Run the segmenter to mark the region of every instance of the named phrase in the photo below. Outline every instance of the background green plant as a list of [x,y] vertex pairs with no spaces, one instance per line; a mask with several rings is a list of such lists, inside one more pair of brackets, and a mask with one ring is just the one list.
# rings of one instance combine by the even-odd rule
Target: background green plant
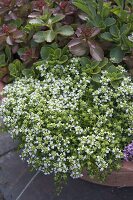
[[[128,39],[133,30],[132,21],[133,23],[132,5],[132,1],[125,1],[121,0],[111,1],[107,1],[105,2],[101,0],[100,1],[90,0],[74,0],[73,4],[87,14],[85,18],[87,25],[93,27],[97,27],[101,30],[98,36],[100,36],[99,37],[95,39],[100,42],[100,46],[104,48],[105,46],[109,48],[107,50],[105,47],[104,54],[114,63],[120,63],[125,60],[125,58],[128,54],[128,61],[132,60],[131,56],[132,52],[133,44],[132,40]],[[132,65],[127,62],[126,63],[128,66],[130,71],[132,71]]]
[[[77,0],[72,1],[70,0],[66,1],[56,0],[58,1],[38,0],[39,1],[25,0],[20,1],[12,0],[1,0],[0,3],[0,66],[0,80],[7,83],[19,74],[15,75],[13,71],[16,71],[16,60],[20,61],[26,70],[28,67],[27,73],[29,69],[36,61],[41,60],[41,48],[45,46],[46,47],[52,44],[56,43],[59,48],[69,47],[69,51],[76,56],[87,56],[93,60],[101,61],[106,57],[112,62],[117,64],[118,63],[126,64],[126,66],[132,74],[133,64],[133,53],[132,55],[133,43],[132,35],[133,29],[133,1],[125,1],[119,0],[113,1]],[[20,72],[20,76],[24,73]]]

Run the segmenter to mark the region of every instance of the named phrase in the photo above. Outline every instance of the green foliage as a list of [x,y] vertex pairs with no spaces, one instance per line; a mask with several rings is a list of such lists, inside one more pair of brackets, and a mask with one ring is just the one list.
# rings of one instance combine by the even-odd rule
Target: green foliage
[[119,26],[115,25],[111,26],[109,30],[109,32],[105,32],[100,35],[102,39],[109,41],[113,42],[111,43],[116,43],[116,46],[120,46],[120,48],[124,51],[128,51],[130,52],[133,47],[133,42],[130,41],[128,37],[131,30],[131,24],[123,24],[119,29]]
[[26,77],[28,78],[31,77],[36,77],[35,71],[34,68],[29,68],[31,69],[23,69],[21,73]]
[[120,47],[116,47],[112,49],[111,48],[110,54],[110,58],[113,63],[118,63],[122,62],[124,56],[124,52],[122,51]]
[[[73,14],[76,9],[69,1],[65,5],[68,9],[64,8],[64,12],[57,2],[53,2],[46,0],[31,1],[25,0],[19,1],[13,0],[10,1],[6,0],[0,2],[0,13],[1,17],[0,26],[0,45],[1,43],[0,52],[0,67],[4,67],[6,65],[10,65],[10,70],[11,74],[9,75],[16,77],[21,70],[16,70],[15,63],[11,63],[16,59],[20,60],[25,68],[30,68],[37,60],[41,58],[40,50],[44,44],[47,46],[47,43],[52,43],[56,41],[58,45],[58,40],[60,37],[60,44],[63,40],[64,46],[68,43],[67,37],[71,37],[74,33],[74,30],[71,22],[66,21],[66,17],[68,13],[73,20],[73,22],[76,21],[77,16]],[[62,57],[62,62],[66,61],[66,57]],[[27,74],[26,69],[23,74]],[[69,14],[69,10],[72,12]],[[15,69],[13,70],[14,65]]]
[[49,43],[52,43],[50,42],[54,41],[58,34],[60,35],[67,36],[72,36],[74,33],[74,31],[72,27],[68,25],[60,26],[62,25],[54,27],[55,23],[57,26],[57,23],[64,19],[66,17],[63,15],[57,15],[54,17],[52,17],[48,15],[48,17],[47,17],[44,15],[39,18],[35,19],[32,19],[28,22],[34,26],[44,26],[50,29],[45,31],[40,31],[36,33],[33,37],[34,39],[37,43],[41,43],[45,41]]
[[111,26],[116,23],[116,22],[115,18],[109,16],[110,14],[110,3],[104,3],[103,0],[96,1],[92,0],[76,0],[72,3],[76,6],[88,15],[88,16],[87,20],[90,25],[96,27],[103,29],[107,29],[106,28]]
[[50,61],[48,62],[52,64],[59,63],[57,64],[62,64],[68,61],[68,55],[67,57],[68,51],[68,50],[65,46],[64,49],[57,48],[55,45],[55,47],[49,46],[43,46],[41,49],[41,58],[46,61],[46,60]]
[[[105,2],[101,0],[100,1],[90,0],[74,0],[73,3],[76,7],[83,11],[86,15],[85,19],[88,26],[101,28],[100,29],[100,33],[96,36],[99,36],[95,39],[96,43],[98,41],[100,46],[95,53],[92,50],[93,54],[94,54],[98,52],[100,54],[103,44],[102,44],[104,41],[104,45],[110,43],[109,49],[105,49],[104,52],[113,63],[120,63],[125,61],[125,57],[127,54],[130,61],[131,59],[130,54],[132,57],[133,42],[132,38],[129,36],[132,34],[133,30],[132,21],[133,23],[133,15],[132,11],[133,5],[131,1],[115,0],[117,1],[107,1]],[[128,61],[126,64],[128,64],[129,69],[133,68],[133,65],[129,65]],[[91,54],[92,57],[97,60],[98,57]],[[100,38],[100,42],[99,43],[99,38]],[[86,52],[87,51],[85,51],[84,56]],[[82,14],[79,15],[82,16]],[[94,49],[96,49],[95,46]],[[81,44],[80,45],[82,48]]]
[[2,67],[6,65],[5,56],[5,54],[1,54],[0,57],[0,67]]
[[8,65],[9,61],[10,63],[12,59],[11,57],[12,55],[11,54],[11,50],[9,46],[5,46],[5,47],[4,51],[1,52],[0,57],[0,69],[2,67],[6,67],[4,66]]
[[[69,47],[70,53],[75,56],[87,56],[97,61],[103,61],[105,56],[114,63],[118,63],[127,64],[130,72],[131,72],[133,67],[132,60],[133,38],[132,40],[133,26],[133,5],[132,1],[112,0],[108,1],[98,0],[100,1],[92,0],[57,1],[41,0],[23,0],[19,1],[13,0],[0,1],[0,13],[1,17],[0,24],[0,53],[1,59],[0,66],[3,67],[12,63],[15,59],[19,59],[24,65],[26,69],[32,67],[35,62],[41,59],[41,48],[45,46],[46,47],[54,43],[56,43],[59,48]],[[69,52],[66,56],[62,58],[63,62],[67,59]],[[104,48],[105,46],[109,46],[109,48]],[[129,61],[127,63],[127,56]]]
[[105,70],[109,73],[108,74],[107,76],[108,76],[110,80],[110,83],[114,89],[115,88],[118,87],[121,82],[122,78],[123,80],[124,74],[120,71],[122,70],[117,69],[116,66],[112,65],[112,63],[106,58],[102,61],[91,61],[87,58],[86,57],[82,57],[80,61],[81,65],[84,68],[82,69],[84,73],[91,77],[91,78],[94,83],[95,88],[100,86],[98,85],[101,84],[102,78],[101,80],[102,75],[102,71]]
[[23,68],[24,70],[24,65],[20,62],[22,61],[16,60],[14,60],[13,63],[10,63],[9,66],[10,75],[16,78],[16,77],[20,77],[22,73]]

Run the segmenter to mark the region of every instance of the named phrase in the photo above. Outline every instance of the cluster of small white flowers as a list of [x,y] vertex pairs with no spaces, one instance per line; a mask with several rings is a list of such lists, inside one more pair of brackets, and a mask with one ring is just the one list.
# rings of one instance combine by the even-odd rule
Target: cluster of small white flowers
[[61,65],[57,64],[53,66],[53,65],[50,66],[48,61],[47,60],[44,64],[37,66],[37,70],[41,71],[40,72],[41,77],[46,77],[47,71],[48,73],[50,69],[50,72],[53,72],[54,70],[54,75],[56,71],[57,74],[63,72],[63,74],[68,73],[66,74],[71,75],[73,74],[74,76],[79,75],[79,69],[78,71],[77,67],[79,63],[79,58],[73,58],[72,60],[71,58],[69,65]]
[[132,34],[128,36],[128,38],[132,43],[133,41],[133,32]]
[[[133,104],[131,97],[133,94],[133,84],[129,78],[125,77],[119,87],[114,91],[110,86],[110,80],[107,76],[107,72],[103,72],[101,79],[101,87],[96,90],[92,90],[91,94],[85,97],[87,89],[92,88],[90,78],[90,77],[81,76],[79,66],[79,58],[75,58],[70,61],[70,65],[61,65],[51,66],[47,63],[37,67],[44,80],[22,78],[17,80],[12,84],[7,85],[4,90],[5,97],[0,108],[0,116],[3,117],[3,120],[13,138],[18,138],[22,143],[22,159],[27,158],[27,162],[35,168],[37,168],[46,174],[55,173],[69,173],[72,178],[77,178],[82,176],[82,170],[84,166],[87,166],[87,163],[92,162],[101,172],[109,168],[111,162],[109,157],[116,159],[122,158],[122,145],[121,143],[124,132],[126,138],[131,135],[132,131],[133,111]],[[62,76],[58,75],[59,71],[63,74]],[[125,125],[123,123],[125,119]]]
[[[87,160],[85,159],[89,157],[92,158],[94,163],[96,164],[99,169],[99,171],[103,171],[107,169],[108,169],[110,162],[109,164],[109,160],[107,160],[108,155],[110,154],[114,154],[116,158],[121,158],[123,157],[123,153],[122,152],[119,148],[119,143],[117,144],[115,140],[115,133],[111,132],[108,132],[102,128],[100,131],[98,127],[93,127],[92,134],[91,135],[81,136],[83,137],[79,138],[80,144],[79,142],[78,153],[80,155],[85,155],[83,156],[82,156],[82,160]],[[89,148],[86,148],[87,147]]]

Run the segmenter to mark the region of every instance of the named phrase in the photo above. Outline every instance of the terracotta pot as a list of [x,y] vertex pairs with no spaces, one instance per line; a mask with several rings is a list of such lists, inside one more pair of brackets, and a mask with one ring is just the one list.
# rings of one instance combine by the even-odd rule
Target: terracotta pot
[[86,171],[83,172],[83,177],[80,179],[84,179],[83,180],[99,184],[109,186],[115,186],[120,187],[133,186],[133,162],[129,162],[123,161],[123,163],[121,169],[119,171],[115,171],[110,174],[107,178],[105,182],[101,182],[96,180],[97,179],[92,179],[88,176]]

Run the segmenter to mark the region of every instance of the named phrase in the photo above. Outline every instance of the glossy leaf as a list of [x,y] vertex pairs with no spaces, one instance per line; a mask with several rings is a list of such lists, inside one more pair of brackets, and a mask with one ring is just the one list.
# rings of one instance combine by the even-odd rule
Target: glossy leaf
[[59,59],[61,56],[61,49],[59,48],[57,48],[54,53],[56,58]]
[[58,34],[65,36],[72,36],[74,33],[74,31],[72,27],[68,25],[63,25],[65,26],[61,26],[57,31]]
[[90,10],[86,5],[79,1],[78,3],[78,1],[74,1],[73,3],[76,7],[80,9],[84,12],[89,16],[91,16],[91,14]]
[[122,62],[123,59],[125,54],[121,49],[120,47],[116,47],[112,49],[111,48],[110,55],[110,60],[114,63],[118,63]]
[[41,43],[45,41],[44,32],[45,31],[40,31],[36,33],[33,37],[34,41],[38,43]]
[[22,71],[24,67],[24,65],[18,60],[14,60],[14,62],[9,64],[9,67],[10,75],[14,77],[20,77],[22,73]]
[[113,41],[113,39],[112,35],[108,32],[105,32],[101,34],[100,37],[105,40],[109,41]]
[[118,37],[120,33],[118,28],[117,25],[114,25],[110,27],[110,32],[114,37]]
[[68,61],[68,56],[67,55],[63,55],[59,60],[58,63],[61,64],[62,64]]
[[89,58],[85,57],[81,57],[80,62],[80,63],[84,68],[87,64],[91,64],[91,62]]
[[35,73],[33,69],[23,69],[22,72],[22,74],[28,78],[30,77],[34,77],[35,75]]
[[8,46],[5,47],[5,52],[7,59],[8,63],[10,61],[12,56],[11,50],[12,49]]
[[59,14],[57,15],[51,19],[51,24],[57,23],[58,22],[65,18],[65,15],[60,14],[59,16]]
[[97,83],[100,83],[101,77],[101,75],[100,74],[96,74],[92,76],[92,80]]
[[47,59],[49,56],[49,47],[45,46],[44,45],[41,49],[40,54],[42,59]]
[[56,33],[52,30],[48,30],[44,32],[43,31],[44,40],[49,43],[53,41],[55,39],[56,35]]
[[105,19],[105,23],[107,27],[109,27],[116,23],[116,21],[113,17],[109,17]]
[[44,24],[43,20],[42,20],[38,18],[34,19],[32,19],[28,22],[31,24],[38,25],[43,25]]

